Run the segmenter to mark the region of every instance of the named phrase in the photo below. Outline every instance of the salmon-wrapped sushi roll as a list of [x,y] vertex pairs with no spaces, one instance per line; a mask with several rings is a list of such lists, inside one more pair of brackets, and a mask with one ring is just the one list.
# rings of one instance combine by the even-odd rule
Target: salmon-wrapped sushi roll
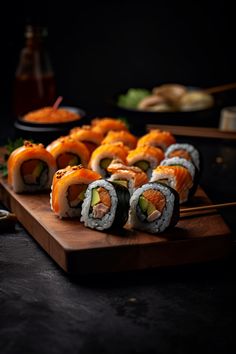
[[86,146],[81,142],[77,141],[69,136],[65,136],[58,139],[53,142],[47,146],[47,150],[53,155],[56,161],[57,165],[57,169],[62,169],[68,166],[73,166],[81,164],[86,167],[88,163],[90,154]]
[[70,135],[72,138],[85,144],[90,153],[90,154],[100,145],[103,138],[103,134],[97,131],[94,131],[91,126],[87,125],[87,126],[78,127],[74,128],[70,131]]
[[81,222],[84,222],[84,225],[93,229],[101,230],[114,229],[120,228],[125,225],[128,219],[129,205],[130,195],[128,189],[123,186],[113,182],[102,179],[90,184],[87,189],[82,207],[81,218]]
[[136,166],[140,168],[146,173],[148,177],[150,177],[153,169],[157,167],[164,158],[164,154],[162,150],[158,148],[151,146],[145,145],[147,146],[142,146],[138,147],[134,150],[131,150],[128,154],[127,158],[127,162],[129,166]]
[[91,123],[93,130],[97,131],[103,134],[103,136],[107,136],[105,135],[110,131],[118,131],[125,130],[127,131],[128,129],[126,125],[122,120],[114,118],[104,117],[106,118],[96,118],[91,121]]
[[178,222],[179,216],[179,198],[178,194],[175,190],[168,186],[164,185],[160,183],[147,183],[141,187],[136,190],[133,194],[130,200],[130,207],[129,218],[128,222],[132,227],[149,232],[155,234],[162,232],[168,228],[174,226]]
[[64,169],[58,170],[55,174],[53,178],[52,189],[50,197],[51,208],[57,216],[61,218],[66,217],[73,217],[80,216],[82,203],[84,198],[85,192],[88,186],[88,184],[102,177],[99,174],[95,172],[85,168],[81,165],[78,166],[68,166]]
[[12,152],[8,160],[8,182],[16,193],[29,192],[33,192],[50,189],[53,177],[56,170],[56,163],[54,157],[46,150],[42,144],[34,144],[26,140],[23,145]]
[[140,168],[133,166],[127,166],[117,160],[115,160],[109,165],[107,170],[111,173],[109,180],[120,184],[124,186],[129,189],[130,195],[132,195],[134,191],[135,190],[139,187],[148,182],[148,178],[146,173],[141,170]]
[[134,149],[136,147],[137,143],[137,139],[134,135],[127,131],[110,131],[102,141],[102,144],[112,144],[118,142],[120,142],[130,149]]
[[176,166],[159,166],[155,169],[153,171],[152,176],[150,180],[150,182],[159,182],[171,187],[177,191],[179,195],[179,199],[180,205],[188,200],[189,194],[190,191],[193,186],[193,182],[192,177],[190,173],[187,169],[182,166]]
[[95,149],[91,156],[89,164],[89,167],[93,170],[99,173],[104,177],[108,177],[109,173],[107,169],[112,160],[117,159],[121,160],[122,163],[126,163],[127,149],[122,143],[116,143],[111,145],[107,144],[102,145]]
[[196,167],[200,170],[200,154],[199,152],[193,145],[184,143],[179,143],[177,144],[173,144],[169,146],[165,152],[165,158],[169,158],[176,157],[184,158],[193,162]]
[[166,166],[181,166],[186,169],[187,169],[191,176],[193,184],[192,187],[189,192],[189,198],[193,196],[197,188],[199,181],[199,172],[197,168],[191,161],[184,159],[186,158],[175,157],[171,157],[173,158],[168,158],[161,161],[161,165]]
[[147,145],[161,148],[164,152],[172,143],[173,145],[176,141],[175,138],[170,132],[166,131],[162,131],[158,129],[153,129],[155,130],[152,130],[148,133],[141,137],[138,141],[137,145],[138,147],[141,146]]

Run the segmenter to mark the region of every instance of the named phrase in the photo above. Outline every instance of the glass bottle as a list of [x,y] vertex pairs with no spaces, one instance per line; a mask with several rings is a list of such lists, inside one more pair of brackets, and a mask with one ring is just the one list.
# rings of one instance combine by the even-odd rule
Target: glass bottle
[[14,115],[17,117],[24,115],[30,111],[52,105],[55,101],[56,93],[55,79],[49,56],[45,46],[45,39],[47,35],[47,29],[39,26],[27,25],[25,32],[25,46],[21,49],[20,57],[15,76],[13,105],[14,107]]

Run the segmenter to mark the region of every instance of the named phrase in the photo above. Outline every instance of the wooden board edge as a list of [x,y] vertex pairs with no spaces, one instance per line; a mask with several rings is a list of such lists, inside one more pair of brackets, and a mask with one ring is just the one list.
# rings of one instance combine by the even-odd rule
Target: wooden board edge
[[[173,266],[177,266],[216,260],[224,258],[229,255],[232,248],[232,243],[231,234],[215,236],[214,239],[208,237],[203,239],[191,240],[191,244],[188,240],[183,240],[183,242],[171,241],[167,243],[147,245],[126,245],[118,247],[110,253],[108,249],[85,250],[82,252],[71,251],[68,255],[68,266],[67,270],[69,274],[80,274],[101,273],[114,272],[129,271],[159,268]],[[182,257],[184,247],[185,253],[185,258]],[[204,253],[200,253],[202,249],[204,243]],[[98,265],[94,270],[94,264]]]
[[[55,239],[51,237],[48,231],[35,219],[33,219],[29,212],[7,191],[0,182],[0,196],[1,200],[5,207],[15,214],[18,220],[28,232],[29,234],[48,254],[64,271],[67,271],[67,256],[65,251],[59,243]],[[27,222],[30,218],[31,222]]]
[[[0,195],[5,206],[15,213],[19,221],[36,241],[63,270],[70,274],[82,274],[139,270],[169,266],[181,265],[201,262],[223,258],[229,254],[231,247],[231,234],[228,227],[228,233],[222,235],[193,239],[192,238],[190,243],[188,239],[182,240],[169,240],[168,243],[156,244],[142,244],[120,245],[112,250],[105,248],[100,248],[84,250],[65,250],[44,228],[36,219],[32,219],[32,215],[7,191],[0,182]],[[204,244],[204,253],[199,256],[203,242]],[[183,248],[185,249],[185,258],[181,259]],[[27,222],[30,217],[31,223]],[[93,268],[96,263],[96,269]],[[134,260],[131,263],[130,259]]]

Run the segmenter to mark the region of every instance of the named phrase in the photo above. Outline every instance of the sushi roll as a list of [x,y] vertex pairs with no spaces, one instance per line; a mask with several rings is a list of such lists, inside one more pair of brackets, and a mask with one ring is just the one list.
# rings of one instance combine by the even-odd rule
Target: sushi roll
[[190,144],[186,144],[180,143],[178,144],[173,144],[168,147],[165,153],[165,158],[180,157],[190,161],[200,170],[200,154],[198,150],[192,145]]
[[91,121],[92,129],[100,133],[105,137],[109,131],[119,131],[123,130],[127,131],[128,129],[126,125],[122,120],[114,118],[105,117],[103,118],[96,118]]
[[91,126],[87,125],[85,126],[73,128],[70,132],[70,136],[77,141],[84,143],[88,150],[89,150],[90,154],[100,145],[103,138],[103,137],[102,133],[98,132],[93,130]]
[[147,174],[140,169],[140,168],[133,166],[127,166],[116,160],[114,160],[108,167],[108,172],[112,173],[109,179],[109,180],[120,184],[128,188],[129,190],[131,196],[135,190],[139,187],[148,182]]
[[58,170],[55,174],[53,178],[52,188],[50,196],[50,200],[51,208],[55,214],[61,218],[70,217],[75,217],[80,216],[82,203],[84,198],[85,192],[89,183],[90,183],[102,177],[99,174],[95,172],[85,168],[81,165],[77,166],[68,166],[64,169]]
[[168,228],[174,226],[178,222],[179,218],[179,197],[177,192],[170,187],[159,183],[147,183],[141,187],[136,190],[131,197],[130,201],[130,205],[129,220],[128,222],[130,226],[137,229],[142,230],[155,234],[162,232]]
[[98,230],[105,230],[113,228],[115,229],[120,228],[125,225],[128,219],[130,195],[128,189],[121,185],[113,182],[102,179],[103,180],[98,180],[90,184],[87,189],[82,207],[81,218],[81,222],[87,227]]
[[68,166],[75,166],[81,164],[86,168],[88,163],[90,154],[86,146],[81,142],[77,141],[69,136],[65,136],[58,139],[49,144],[46,149],[53,155],[56,161],[57,165],[57,169],[62,169]]
[[189,171],[185,167],[177,165],[171,166],[165,166],[161,165],[163,166],[157,166],[157,168],[153,170],[152,177],[151,176],[150,182],[160,182],[166,185],[171,187],[178,192],[179,196],[179,200],[180,204],[181,204],[187,201],[189,197],[189,193],[191,189],[193,186],[193,180],[191,175]]
[[121,142],[122,143],[129,149],[135,149],[137,143],[137,139],[134,135],[127,131],[109,131],[109,132],[106,136],[102,141],[102,144],[112,144],[117,142]]
[[161,161],[161,165],[164,166],[181,166],[186,169],[187,169],[190,174],[191,175],[193,184],[192,187],[189,192],[189,198],[193,196],[197,188],[199,181],[199,172],[197,168],[191,161],[184,159],[186,158],[175,157],[171,157],[173,158],[168,158]]
[[115,143],[111,145],[109,144],[105,144],[100,146],[96,149],[93,152],[90,159],[89,165],[91,169],[97,172],[103,176],[103,177],[107,177],[110,175],[107,169],[112,160],[117,159],[121,160],[123,164],[124,163],[126,162],[127,152],[127,148],[121,143]]
[[151,176],[152,170],[157,167],[164,158],[164,154],[162,150],[159,148],[151,146],[145,145],[147,146],[142,146],[138,147],[134,150],[129,151],[127,158],[127,162],[129,166],[135,166],[141,168],[147,175],[149,179]]
[[170,132],[166,131],[162,131],[158,129],[153,129],[155,130],[152,130],[148,133],[141,137],[138,141],[137,146],[140,147],[145,145],[152,146],[160,148],[164,151],[172,144],[174,144],[176,142],[175,138]]
[[45,190],[50,189],[53,177],[56,170],[56,163],[54,157],[46,150],[42,144],[34,144],[26,140],[23,145],[12,152],[8,160],[8,183],[13,189],[16,193],[29,192],[33,192]]

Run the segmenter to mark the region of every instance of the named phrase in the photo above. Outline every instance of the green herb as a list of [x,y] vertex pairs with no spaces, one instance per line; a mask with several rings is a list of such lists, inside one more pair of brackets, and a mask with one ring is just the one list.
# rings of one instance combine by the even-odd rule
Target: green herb
[[19,138],[15,140],[8,139],[8,141],[6,145],[4,147],[4,152],[0,153],[0,160],[3,161],[0,165],[0,175],[4,177],[5,177],[8,175],[7,166],[7,161],[10,155],[14,150],[23,145],[24,141],[24,139],[23,138]]
[[13,141],[9,139],[8,138],[8,142],[5,147],[6,147],[7,151],[7,152],[9,155],[17,148],[23,145],[24,144],[24,140],[23,138],[19,138]]
[[137,108],[140,101],[144,98],[150,95],[151,93],[149,90],[140,88],[130,88],[127,92],[126,94],[123,94],[118,97],[118,106],[131,109],[135,109]]
[[2,163],[4,164],[0,164],[0,176],[5,177],[8,175],[7,168],[7,167],[6,163]]

